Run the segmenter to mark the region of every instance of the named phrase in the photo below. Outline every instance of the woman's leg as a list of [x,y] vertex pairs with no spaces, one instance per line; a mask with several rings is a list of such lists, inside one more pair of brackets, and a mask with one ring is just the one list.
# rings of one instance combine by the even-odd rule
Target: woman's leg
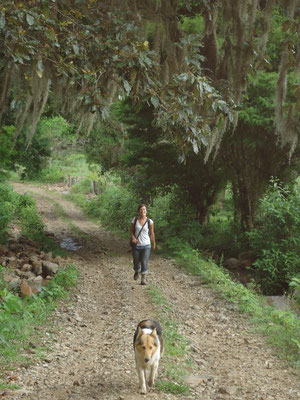
[[141,272],[141,260],[140,262],[141,251],[136,248],[132,248],[133,262],[133,268],[135,272],[134,275],[134,280],[137,280],[140,272]]
[[144,275],[148,273],[148,265],[150,254],[151,249],[150,247],[148,248],[144,248],[141,252],[141,258],[140,256],[141,264],[141,274]]

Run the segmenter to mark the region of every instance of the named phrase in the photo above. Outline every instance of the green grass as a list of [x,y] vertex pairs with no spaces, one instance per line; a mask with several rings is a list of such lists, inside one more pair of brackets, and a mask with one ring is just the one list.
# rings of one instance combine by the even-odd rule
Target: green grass
[[252,323],[253,329],[263,334],[269,344],[275,348],[278,356],[285,360],[291,365],[300,369],[300,321],[293,312],[277,310],[267,304],[263,296],[258,295],[255,291],[245,287],[242,284],[232,281],[227,271],[216,265],[212,260],[208,261],[203,259],[200,253],[181,243],[180,250],[176,249],[173,253],[177,261],[186,272],[197,275],[201,277],[202,282],[213,288],[220,296],[230,302],[236,304],[240,311],[248,314]]
[[60,268],[58,273],[54,277],[38,296],[34,296],[23,300],[17,295],[10,292],[7,288],[2,276],[2,271],[0,274],[0,348],[1,355],[0,360],[0,389],[5,389],[8,383],[4,381],[5,371],[14,367],[14,365],[29,365],[34,357],[41,356],[46,347],[42,346],[35,349],[35,355],[31,355],[27,351],[30,346],[29,342],[40,342],[40,336],[43,331],[38,328],[47,322],[52,311],[56,308],[59,300],[67,297],[69,289],[77,284],[79,277],[79,271],[74,265],[70,264],[64,269]]
[[185,385],[167,381],[157,381],[156,383],[156,387],[163,392],[167,393],[178,394],[187,394],[189,391],[189,387]]
[[[156,380],[156,387],[160,390],[166,393],[179,394],[187,394],[189,391],[189,387],[183,383],[188,371],[192,370],[192,363],[185,363],[189,350],[187,341],[183,336],[178,333],[177,325],[176,321],[172,320],[169,316],[170,311],[172,311],[172,307],[168,303],[162,292],[152,285],[150,285],[147,290],[151,297],[153,302],[157,307],[157,311],[159,315],[159,319],[163,327],[164,337],[165,340],[164,345],[164,355],[162,359],[162,365],[164,370],[164,374],[167,380]],[[183,362],[178,363],[179,359]]]

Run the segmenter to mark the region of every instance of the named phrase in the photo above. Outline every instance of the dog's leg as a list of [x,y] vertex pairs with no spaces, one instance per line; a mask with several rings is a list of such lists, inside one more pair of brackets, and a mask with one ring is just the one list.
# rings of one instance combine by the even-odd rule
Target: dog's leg
[[158,361],[154,363],[151,368],[149,378],[148,383],[150,387],[154,385],[155,378],[157,377],[158,365],[159,365]]
[[138,377],[139,379],[139,383],[140,393],[142,394],[146,394],[147,392],[146,383],[145,370],[141,369],[142,368],[137,368]]

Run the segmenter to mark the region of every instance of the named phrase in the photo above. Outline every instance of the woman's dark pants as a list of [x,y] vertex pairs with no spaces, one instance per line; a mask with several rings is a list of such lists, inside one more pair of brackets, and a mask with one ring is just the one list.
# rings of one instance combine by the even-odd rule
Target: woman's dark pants
[[148,273],[148,263],[150,255],[151,247],[151,245],[148,245],[144,246],[136,246],[136,247],[132,249],[134,267],[133,268],[135,272],[139,272],[143,275]]

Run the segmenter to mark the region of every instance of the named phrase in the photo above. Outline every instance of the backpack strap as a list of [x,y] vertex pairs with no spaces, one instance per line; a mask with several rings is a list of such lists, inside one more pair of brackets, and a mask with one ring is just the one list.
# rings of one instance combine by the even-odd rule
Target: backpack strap
[[[147,218],[148,228],[148,234],[150,237],[150,220],[151,219]],[[133,230],[135,233],[135,229],[138,217],[135,217],[134,221],[134,225]]]

